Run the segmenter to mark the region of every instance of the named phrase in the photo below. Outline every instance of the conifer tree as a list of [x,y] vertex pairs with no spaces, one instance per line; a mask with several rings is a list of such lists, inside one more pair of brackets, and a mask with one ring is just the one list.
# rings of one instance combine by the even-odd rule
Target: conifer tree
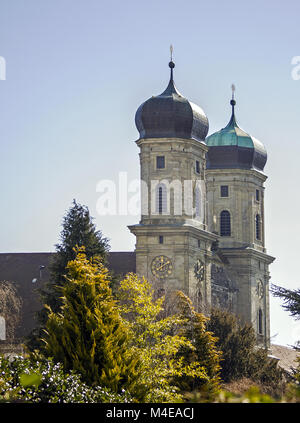
[[246,378],[252,379],[253,381],[263,383],[272,395],[279,396],[282,394],[285,385],[283,375],[281,368],[277,366],[277,362],[269,358],[268,350],[264,348],[257,348],[255,331],[251,325],[247,324],[241,324],[237,317],[229,312],[217,309],[213,309],[210,314],[210,318],[207,323],[208,330],[212,331],[217,338],[217,347],[222,351],[221,362],[221,379],[225,382]]
[[104,266],[99,259],[88,260],[82,248],[78,250],[75,260],[69,262],[67,266],[68,274],[65,282],[60,289],[62,298],[62,305],[59,312],[55,312],[48,307],[49,312],[43,343],[42,354],[46,357],[53,357],[56,362],[61,362],[66,370],[74,370],[80,373],[83,381],[92,386],[97,385],[109,388],[115,392],[121,392],[122,389],[126,389],[137,398],[141,400],[143,393],[142,385],[137,383],[139,376],[139,357],[133,355],[133,351],[128,348],[131,333],[122,320],[119,313],[109,285],[110,281],[108,270]]
[[75,248],[84,246],[86,257],[90,259],[102,258],[102,261],[105,263],[109,246],[107,238],[103,237],[101,231],[97,230],[93,222],[87,207],[80,204],[74,199],[71,207],[63,218],[62,229],[60,236],[60,243],[56,245],[56,252],[50,266],[50,280],[45,290],[42,292],[44,303],[50,306],[53,311],[58,311],[60,306],[60,294],[59,289],[65,282],[66,267],[68,262],[75,259]]
[[283,301],[283,307],[286,311],[290,312],[291,316],[298,320],[300,319],[300,289],[293,290],[289,290],[287,289],[273,284],[271,287],[271,291],[274,296],[277,297],[281,298]]
[[50,276],[50,280],[46,283],[44,287],[38,290],[43,307],[37,314],[37,319],[38,323],[26,340],[26,345],[31,351],[40,347],[40,339],[47,320],[48,314],[45,306],[50,306],[53,312],[57,312],[60,308],[61,304],[61,295],[60,288],[65,284],[66,267],[68,262],[75,259],[75,248],[84,246],[87,258],[93,260],[100,257],[105,264],[109,246],[107,238],[103,237],[101,231],[97,230],[93,222],[87,207],[80,204],[74,199],[72,205],[63,218],[62,226],[62,230],[60,234],[60,243],[55,245],[56,251],[49,266]]
[[[293,290],[289,290],[285,288],[272,284],[271,289],[272,294],[276,297],[279,297],[283,302],[283,308],[290,313],[291,316],[297,320],[300,320],[300,289]],[[300,392],[300,355],[298,355],[297,360],[298,365],[294,375],[297,386],[298,392],[298,396]],[[297,340],[296,344],[294,345],[294,349],[300,352],[300,340]]]
[[219,309],[213,309],[210,314],[210,318],[207,323],[207,327],[209,331],[213,332],[218,339],[217,344],[222,353],[221,370],[221,379],[226,382],[249,376],[249,372],[252,353],[256,344],[256,339],[254,329],[249,325],[240,325],[235,315]]

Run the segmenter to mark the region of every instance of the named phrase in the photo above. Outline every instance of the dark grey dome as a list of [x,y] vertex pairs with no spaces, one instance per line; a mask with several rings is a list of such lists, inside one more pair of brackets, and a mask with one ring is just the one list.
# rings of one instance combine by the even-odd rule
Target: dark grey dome
[[204,141],[209,129],[208,119],[202,109],[182,96],[176,89],[173,78],[173,73],[174,63],[170,61],[169,66],[171,69],[171,77],[168,86],[164,92],[158,96],[154,96],[143,103],[137,110],[135,118],[135,122],[141,138],[177,138],[194,139],[200,141]]

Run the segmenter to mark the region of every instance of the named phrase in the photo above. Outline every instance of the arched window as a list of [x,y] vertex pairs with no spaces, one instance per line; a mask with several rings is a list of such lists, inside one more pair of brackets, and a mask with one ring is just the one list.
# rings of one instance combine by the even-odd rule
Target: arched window
[[224,210],[220,213],[220,235],[223,236],[231,236],[231,219],[230,214],[228,211]]
[[163,188],[161,187],[159,187],[158,200],[158,210],[161,215],[163,208]]
[[160,184],[157,186],[156,193],[156,212],[160,214],[166,213],[167,205],[167,190],[165,185],[164,184]]
[[257,214],[255,218],[256,234],[256,238],[257,240],[261,240],[261,219],[259,214]]
[[2,316],[0,316],[0,340],[6,340],[6,331],[5,318]]
[[263,334],[263,314],[261,309],[259,309],[258,314],[258,332],[259,334]]

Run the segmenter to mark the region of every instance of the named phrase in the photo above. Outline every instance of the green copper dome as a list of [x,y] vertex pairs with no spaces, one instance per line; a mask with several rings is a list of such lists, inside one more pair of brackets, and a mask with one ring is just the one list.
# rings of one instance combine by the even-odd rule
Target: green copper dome
[[230,103],[232,106],[232,113],[231,118],[226,127],[206,138],[206,143],[209,148],[207,155],[207,168],[213,169],[220,168],[242,168],[263,170],[267,159],[267,154],[264,145],[258,140],[241,129],[237,124],[234,111],[234,107],[236,103],[232,98]]
[[233,114],[227,126],[219,131],[213,134],[206,138],[206,142],[208,146],[228,146],[237,145],[242,147],[246,147],[253,148],[253,144],[252,137],[237,126],[235,115]]

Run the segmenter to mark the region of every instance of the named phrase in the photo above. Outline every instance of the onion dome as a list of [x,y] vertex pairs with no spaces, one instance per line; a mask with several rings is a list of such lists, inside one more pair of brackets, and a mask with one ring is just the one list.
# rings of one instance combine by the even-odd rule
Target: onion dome
[[171,71],[170,81],[166,89],[162,94],[152,97],[143,103],[138,109],[135,116],[135,123],[140,135],[140,139],[145,138],[176,138],[193,139],[203,142],[208,132],[209,124],[206,116],[202,109],[182,96],[176,89],[173,78],[173,70],[175,65],[172,59],[169,64]]
[[228,168],[253,169],[263,171],[265,165],[267,160],[267,153],[263,144],[258,140],[241,129],[238,125],[236,121],[234,109],[236,102],[233,96],[230,102],[232,109],[232,113],[231,118],[227,126],[219,131],[206,138],[206,143],[209,148],[207,155],[207,169],[224,169]]

